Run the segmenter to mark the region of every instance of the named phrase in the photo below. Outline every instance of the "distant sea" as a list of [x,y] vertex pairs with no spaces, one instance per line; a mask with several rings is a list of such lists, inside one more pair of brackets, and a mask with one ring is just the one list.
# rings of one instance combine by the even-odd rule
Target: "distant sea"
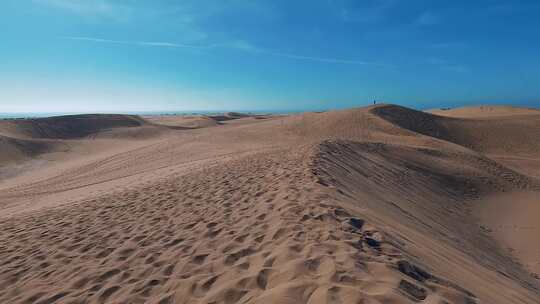
[[67,115],[90,114],[119,114],[142,115],[212,115],[221,114],[229,112],[235,112],[249,114],[291,114],[304,112],[300,110],[295,111],[287,110],[272,110],[270,111],[161,111],[123,112],[93,112],[95,113],[87,112],[48,112],[50,113],[38,112],[2,113],[0,111],[0,119],[29,118],[37,118]]
[[46,117],[55,116],[66,115],[63,113],[0,113],[0,119],[15,118],[31,118]]

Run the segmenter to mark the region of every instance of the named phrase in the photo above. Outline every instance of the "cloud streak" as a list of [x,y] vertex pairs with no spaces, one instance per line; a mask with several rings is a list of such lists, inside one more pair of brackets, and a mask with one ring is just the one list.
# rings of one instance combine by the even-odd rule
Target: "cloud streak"
[[460,64],[454,64],[447,61],[447,60],[436,57],[431,57],[426,60],[426,63],[430,65],[439,67],[442,70],[461,73],[465,73],[470,71],[470,68],[464,65]]
[[347,23],[374,23],[382,21],[386,18],[389,11],[394,8],[397,2],[396,0],[359,1],[335,0],[328,2],[331,9],[340,20]]
[[421,26],[427,26],[440,24],[442,21],[441,17],[430,11],[426,11],[420,15],[416,21],[416,25],[417,24]]
[[144,46],[155,47],[178,48],[206,49],[218,47],[218,45],[202,45],[188,44],[184,44],[165,42],[138,41],[116,40],[89,37],[67,36],[65,37],[61,37],[62,39],[80,41],[84,41],[97,43],[116,44],[121,45]]
[[311,61],[325,63],[343,64],[358,65],[368,65],[389,66],[381,63],[368,62],[357,60],[342,59],[336,58],[331,58],[317,57],[298,55],[294,54],[282,53],[273,51],[265,50],[259,50],[257,52],[273,56],[287,58],[297,60]]
[[89,37],[68,36],[60,38],[69,40],[82,41],[98,43],[125,45],[144,47],[178,48],[191,49],[216,49],[221,48],[261,54],[276,57],[280,57],[295,60],[316,62],[334,64],[359,65],[385,66],[388,67],[391,65],[380,63],[349,59],[307,56],[298,54],[285,53],[269,49],[259,48],[243,41],[238,41],[230,43],[210,44],[205,45],[195,44],[187,44],[167,42],[138,41],[116,40]]
[[92,0],[94,1],[86,0],[32,0],[32,3],[45,7],[61,10],[79,15],[92,18],[102,18],[113,19],[119,21],[123,21],[128,20],[133,10],[128,6],[118,4],[108,0]]

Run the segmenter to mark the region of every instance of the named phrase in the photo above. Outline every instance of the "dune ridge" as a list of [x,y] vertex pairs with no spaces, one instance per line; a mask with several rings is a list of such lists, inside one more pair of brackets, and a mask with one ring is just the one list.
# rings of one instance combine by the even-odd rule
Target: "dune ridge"
[[504,117],[512,116],[531,115],[540,115],[540,110],[533,108],[516,107],[512,106],[500,105],[480,105],[478,106],[469,106],[456,108],[438,109],[433,109],[426,111],[432,114],[436,114],[442,116],[465,118],[481,119],[485,118]]
[[85,115],[72,115],[43,118],[22,119],[4,120],[0,122],[0,131],[10,134],[12,137],[40,139],[67,139],[82,138],[95,133],[114,128],[133,127],[138,127],[147,123],[139,116],[127,115],[105,114],[87,114]]
[[0,165],[28,160],[47,153],[69,150],[73,144],[78,142],[67,143],[67,140],[76,140],[107,133],[113,130],[117,130],[117,134],[121,134],[125,128],[134,128],[139,130],[147,124],[144,120],[136,116],[124,115],[88,114],[90,115],[73,115],[44,118],[20,119],[10,119],[0,120],[0,143],[2,150],[0,157]]
[[472,119],[468,117],[451,116],[451,117],[441,116],[393,105],[384,105],[371,110],[377,115],[407,130],[454,143],[482,153],[506,153],[530,155],[540,151],[540,111],[525,109],[527,115],[510,115],[504,116],[498,115],[489,119]]
[[[505,147],[496,146],[502,139],[486,131],[498,125],[516,132],[527,124],[530,135],[540,131],[536,117],[498,120],[443,117],[392,105],[379,105],[361,109],[271,117],[261,120],[235,116],[235,123],[195,129],[172,129],[121,150],[107,151],[102,156],[71,161],[63,170],[41,169],[42,178],[11,179],[0,184],[0,303],[449,303],[537,303],[540,296],[540,285],[528,269],[491,232],[481,225],[472,211],[483,197],[514,191],[540,192],[540,182],[536,177],[500,163],[490,155],[500,153],[535,156],[535,141],[529,147],[524,139],[514,139]],[[78,141],[108,142],[104,130]],[[145,125],[133,126],[134,133]]]

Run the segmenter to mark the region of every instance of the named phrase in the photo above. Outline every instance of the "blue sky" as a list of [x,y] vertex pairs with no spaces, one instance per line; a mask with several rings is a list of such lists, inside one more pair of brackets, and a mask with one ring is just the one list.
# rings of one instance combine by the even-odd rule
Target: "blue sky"
[[376,99],[421,108],[494,103],[540,106],[540,2],[509,0],[442,1],[430,0],[326,0],[297,1],[196,0],[2,0],[0,8],[0,112],[88,112],[218,110],[310,110],[340,108],[365,105]]

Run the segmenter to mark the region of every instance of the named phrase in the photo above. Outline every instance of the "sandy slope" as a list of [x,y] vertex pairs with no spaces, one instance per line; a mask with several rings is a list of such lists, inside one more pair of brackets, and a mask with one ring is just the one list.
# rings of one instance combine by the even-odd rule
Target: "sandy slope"
[[427,111],[427,112],[438,115],[452,117],[466,118],[479,119],[483,118],[506,117],[510,116],[533,115],[539,115],[540,113],[539,109],[525,108],[521,108],[509,106],[502,106],[485,105],[481,106],[473,106],[456,108],[448,109],[435,109]]
[[158,124],[170,126],[176,126],[188,128],[198,128],[214,126],[218,125],[217,121],[209,117],[202,115],[179,115],[181,116],[171,115],[166,116],[164,115],[154,115],[152,116],[144,116],[143,118],[148,121]]
[[[259,119],[235,116],[234,120],[214,118],[215,124],[161,118],[138,120],[139,126],[112,126],[60,142],[71,145],[67,152],[43,154],[33,160],[47,159],[46,164],[0,181],[0,303],[427,303],[539,303],[540,285],[530,272],[536,271],[534,234],[508,229],[502,233],[486,227],[499,223],[532,221],[540,215],[534,203],[522,203],[503,220],[499,216],[506,204],[489,205],[490,197],[509,192],[535,195],[540,188],[534,168],[524,172],[520,159],[540,158],[534,137],[540,130],[538,115],[497,114],[497,118],[445,117],[390,105],[367,108]],[[514,157],[509,168],[491,158]]]
[[530,193],[526,192],[511,193],[484,198],[477,206],[477,215],[482,221],[486,228],[494,234],[496,238],[516,256],[521,260],[526,267],[536,274],[540,274],[540,242],[537,241],[540,234],[540,223],[538,220],[538,214],[540,214],[540,196],[535,192]]

